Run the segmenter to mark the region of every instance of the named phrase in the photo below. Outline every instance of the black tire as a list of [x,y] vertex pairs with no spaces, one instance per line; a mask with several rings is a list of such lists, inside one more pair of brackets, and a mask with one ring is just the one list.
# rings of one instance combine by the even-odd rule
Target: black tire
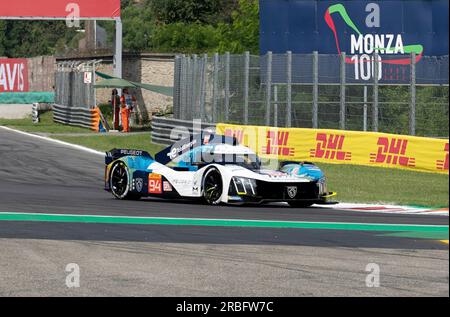
[[110,176],[110,185],[111,191],[113,195],[116,199],[123,200],[139,200],[141,197],[141,195],[135,193],[131,193],[130,191],[129,174],[127,166],[123,162],[119,162],[113,166]]
[[314,204],[313,202],[303,201],[291,201],[293,202],[288,202],[289,205],[294,208],[306,208],[310,207]]
[[222,177],[218,169],[212,168],[205,172],[203,179],[203,198],[206,203],[210,205],[216,205],[220,204],[222,196],[223,190],[223,182]]

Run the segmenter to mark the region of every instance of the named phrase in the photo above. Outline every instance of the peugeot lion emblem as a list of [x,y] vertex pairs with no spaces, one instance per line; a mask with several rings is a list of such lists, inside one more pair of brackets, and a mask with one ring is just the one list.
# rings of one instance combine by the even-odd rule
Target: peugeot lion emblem
[[136,188],[137,192],[142,192],[143,186],[143,179],[139,178],[137,178],[136,181]]
[[287,186],[287,191],[290,198],[292,199],[296,197],[297,193],[297,186],[289,186],[288,188]]

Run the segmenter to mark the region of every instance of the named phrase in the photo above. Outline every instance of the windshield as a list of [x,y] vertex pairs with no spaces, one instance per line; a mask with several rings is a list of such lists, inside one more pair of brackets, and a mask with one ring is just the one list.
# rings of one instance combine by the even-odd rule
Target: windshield
[[261,165],[261,164],[260,160],[256,154],[214,154],[214,163],[223,164],[232,164],[241,166],[247,168],[247,169],[256,170],[260,169]]
[[258,156],[254,152],[246,148],[228,147],[218,146],[220,147],[210,146],[204,146],[195,149],[176,158],[172,162],[180,166],[187,166],[192,165],[199,166],[212,163],[223,164],[232,164],[241,166],[251,170],[259,170],[261,167],[261,162]]

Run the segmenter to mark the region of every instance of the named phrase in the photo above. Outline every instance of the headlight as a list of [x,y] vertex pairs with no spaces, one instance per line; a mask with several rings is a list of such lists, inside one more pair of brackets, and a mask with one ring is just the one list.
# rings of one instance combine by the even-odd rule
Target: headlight
[[326,177],[323,177],[318,181],[317,186],[319,187],[319,191],[320,195],[326,194],[328,193],[327,188],[327,181]]
[[255,180],[253,179],[246,178],[242,177],[233,177],[232,179],[231,186],[233,186],[235,191],[237,195],[247,195],[256,196],[257,190],[257,185]]

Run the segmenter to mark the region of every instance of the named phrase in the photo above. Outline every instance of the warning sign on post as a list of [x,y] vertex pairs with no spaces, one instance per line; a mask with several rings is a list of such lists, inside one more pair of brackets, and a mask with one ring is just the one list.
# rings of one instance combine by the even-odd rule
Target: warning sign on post
[[92,72],[84,72],[84,83],[87,84],[92,84]]

